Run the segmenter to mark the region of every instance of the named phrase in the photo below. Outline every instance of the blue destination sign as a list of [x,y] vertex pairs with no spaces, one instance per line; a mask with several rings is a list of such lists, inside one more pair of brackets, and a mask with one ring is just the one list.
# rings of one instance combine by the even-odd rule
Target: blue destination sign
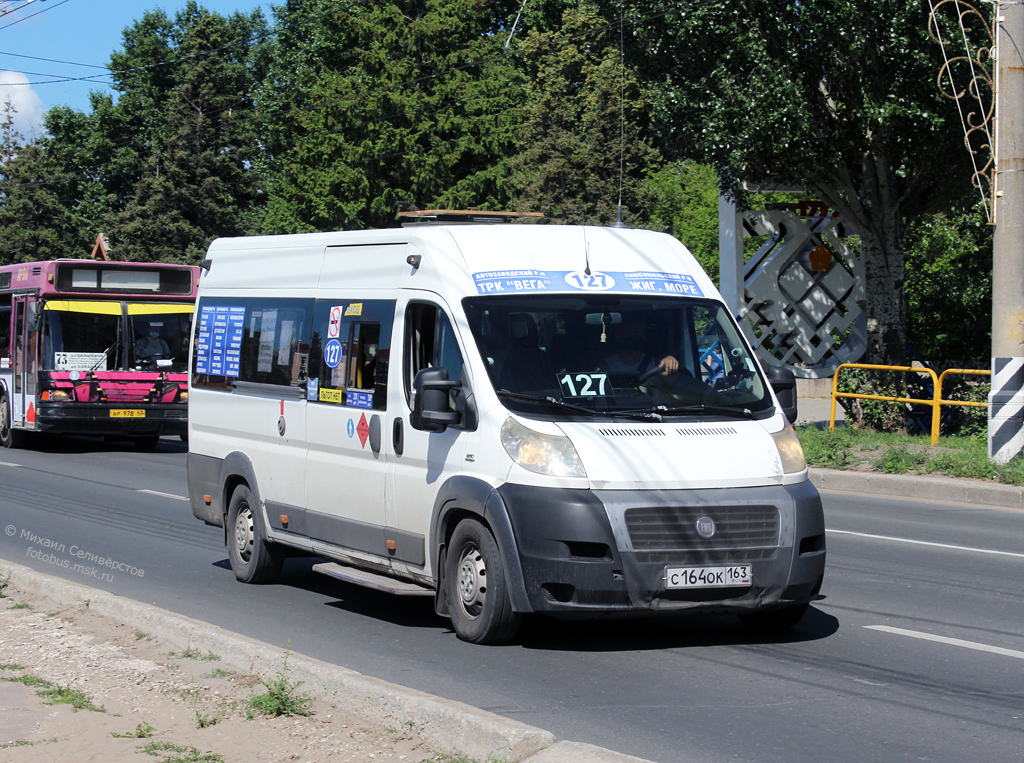
[[196,373],[221,376],[238,377],[240,373],[240,356],[245,313],[245,307],[225,306],[204,306],[200,309],[199,322],[199,330],[196,342]]
[[479,294],[494,294],[574,290],[596,292],[667,294],[697,297],[704,297],[703,293],[691,275],[650,271],[568,271],[545,271],[526,269],[522,270],[488,271],[472,274]]

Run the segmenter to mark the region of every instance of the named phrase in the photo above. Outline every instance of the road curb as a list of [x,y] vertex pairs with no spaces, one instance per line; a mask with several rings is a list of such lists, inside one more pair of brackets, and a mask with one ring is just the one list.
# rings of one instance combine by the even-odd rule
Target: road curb
[[[396,685],[296,653],[288,653],[287,669],[291,679],[305,682],[301,688],[372,724],[397,726],[412,723],[427,745],[446,753],[487,760],[496,758],[513,763],[648,763],[640,759],[585,744],[557,740],[550,732],[460,703]],[[280,648],[166,610],[48,575],[8,561],[0,560],[0,577],[9,575],[12,584],[31,594],[43,596],[64,607],[83,606],[147,634],[169,641],[179,647],[215,652],[228,666],[268,678],[281,670],[285,652]]]
[[962,503],[1007,508],[1024,509],[1024,491],[1021,487],[997,484],[988,484],[980,480],[976,480],[909,475],[895,475],[872,472],[859,472],[809,468],[809,479],[819,490],[851,492],[950,503]]

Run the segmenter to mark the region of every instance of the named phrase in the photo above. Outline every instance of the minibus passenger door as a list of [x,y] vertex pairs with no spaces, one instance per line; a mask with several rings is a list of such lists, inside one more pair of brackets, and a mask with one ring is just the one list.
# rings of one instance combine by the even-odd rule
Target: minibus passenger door
[[385,531],[385,492],[389,454],[383,443],[387,411],[391,337],[395,310],[395,300],[370,300],[352,297],[350,292],[321,290],[314,310],[313,335],[308,384],[306,481],[307,501],[306,533],[315,541],[324,541],[360,555],[372,555],[375,563],[390,558]]
[[465,436],[459,425],[445,427],[444,432],[430,432],[414,428],[411,424],[413,382],[418,372],[426,368],[446,368],[449,380],[460,382],[450,390],[450,411],[455,412],[461,388],[468,386],[463,351],[446,309],[436,295],[421,294],[400,300],[394,338],[393,382],[389,385],[390,446],[392,451],[389,467],[387,530],[395,544],[393,564],[432,575],[427,545],[430,534],[430,523],[436,495],[449,477],[462,471],[465,458]]

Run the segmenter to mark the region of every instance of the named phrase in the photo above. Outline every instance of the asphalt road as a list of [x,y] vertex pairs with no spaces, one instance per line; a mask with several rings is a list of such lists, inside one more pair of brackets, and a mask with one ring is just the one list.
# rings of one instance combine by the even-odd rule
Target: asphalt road
[[[155,453],[139,453],[130,445],[83,439],[0,453],[0,558],[143,601],[373,676],[464,702],[550,730],[562,739],[582,741],[664,763],[685,762],[1020,761],[1024,750],[1024,512],[833,493],[825,495],[829,560],[822,596],[799,627],[783,638],[759,639],[732,617],[693,617],[670,622],[647,621],[568,623],[539,619],[529,623],[521,643],[495,649],[461,643],[427,601],[410,601],[335,582],[309,572],[310,560],[290,560],[279,584],[256,587],[237,583],[228,567],[220,530],[193,519],[185,495],[185,445],[165,438]],[[88,555],[113,559],[115,567],[99,566]]]

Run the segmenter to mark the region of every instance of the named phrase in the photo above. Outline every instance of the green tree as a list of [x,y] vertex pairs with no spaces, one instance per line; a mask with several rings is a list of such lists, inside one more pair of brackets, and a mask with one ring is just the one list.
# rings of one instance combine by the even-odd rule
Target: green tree
[[282,232],[393,226],[396,212],[410,207],[473,206],[483,209],[506,206],[508,195],[503,186],[506,157],[516,152],[523,80],[508,56],[501,56],[506,35],[496,34],[507,16],[500,7],[471,0],[381,0],[325,15],[325,9],[338,7],[328,2],[289,2],[277,11],[277,33],[266,54],[272,63],[258,99],[270,141],[269,162],[276,180],[270,188],[265,231]]
[[982,208],[957,210],[927,216],[909,226],[907,234],[907,257],[908,333],[911,344],[927,360],[945,363],[954,361],[968,368],[988,368],[991,350],[992,263],[992,227],[986,224]]
[[75,219],[55,190],[54,169],[38,142],[24,143],[23,138],[14,128],[13,119],[15,111],[12,103],[6,102],[0,120],[0,265],[60,257],[78,256],[82,253],[76,244],[73,232],[80,221]]
[[[934,82],[942,58],[937,45],[927,37],[927,7],[917,0],[812,0],[784,3],[750,0],[724,4],[684,4],[654,14],[647,3],[626,2],[630,60],[655,83],[662,83],[662,147],[673,157],[706,159],[721,173],[727,190],[742,199],[742,183],[797,185],[818,196],[852,222],[862,238],[867,282],[868,361],[901,364],[905,356],[906,325],[905,272],[906,224],[929,212],[942,210],[963,191],[971,176],[954,105],[940,94]],[[619,5],[604,1],[609,15],[618,13]]]
[[535,31],[526,36],[518,51],[531,72],[526,88],[528,102],[522,152],[510,162],[510,185],[517,190],[517,207],[541,212],[554,221],[566,223],[611,224],[617,219],[617,206],[621,193],[624,222],[648,224],[658,195],[645,178],[661,165],[661,157],[646,135],[655,101],[649,88],[641,86],[634,71],[622,66],[618,36],[587,3],[564,13],[562,27],[556,31]]
[[657,196],[649,218],[651,227],[671,234],[684,243],[710,277],[718,283],[719,269],[718,179],[713,167],[693,162],[671,162],[652,174],[647,182]]
[[89,114],[59,106],[44,117],[49,137],[42,144],[60,173],[61,196],[86,219],[90,243],[101,229],[109,234],[116,258],[137,260],[196,261],[213,237],[257,231],[262,198],[255,163],[259,129],[251,95],[262,74],[251,58],[252,47],[265,35],[265,24],[259,11],[225,17],[209,12],[192,0],[172,19],[159,10],[146,13],[134,25],[124,30],[124,47],[111,56],[110,68],[119,96],[116,102],[109,95],[93,93]]

